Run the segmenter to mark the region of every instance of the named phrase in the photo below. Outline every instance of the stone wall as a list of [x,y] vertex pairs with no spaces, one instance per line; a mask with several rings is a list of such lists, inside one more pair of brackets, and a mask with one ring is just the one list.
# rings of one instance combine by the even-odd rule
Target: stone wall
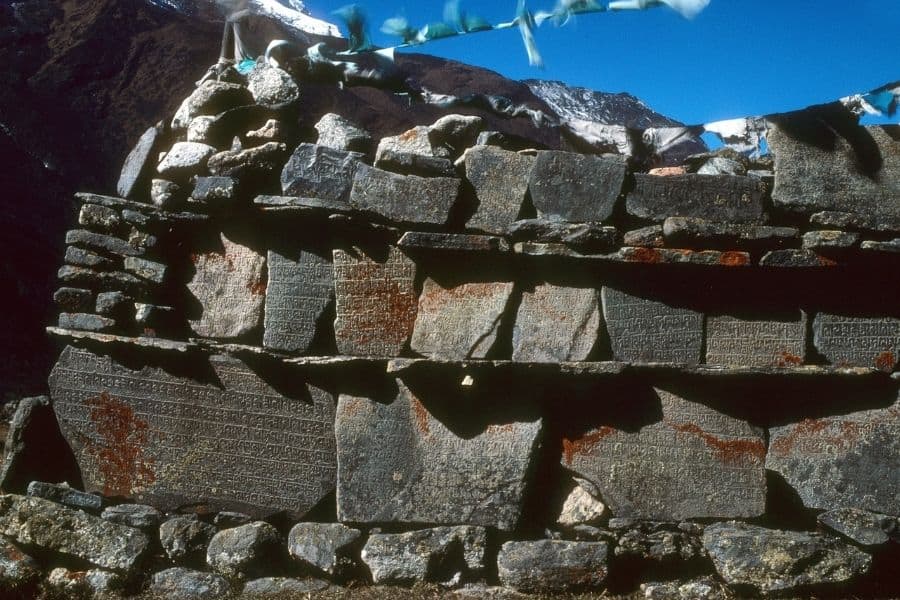
[[[259,65],[246,79],[206,82],[181,107],[172,122],[148,130],[127,159],[116,196],[78,194],[78,229],[68,232],[56,299],[61,314],[49,332],[65,347],[48,381],[52,408],[86,491],[71,509],[73,490],[32,484],[28,497],[5,495],[0,506],[0,532],[27,551],[119,576],[130,591],[319,584],[255,579],[309,573],[334,583],[500,585],[525,593],[612,589],[627,593],[641,583],[648,597],[870,590],[887,584],[886,565],[896,558],[900,509],[900,129],[857,126],[849,115],[824,110],[783,115],[768,124],[772,158],[751,160],[727,150],[692,157],[683,166],[645,171],[624,155],[590,155],[521,147],[521,141],[485,129],[483,119],[459,114],[379,140],[336,114],[325,115],[313,132],[291,128],[303,110],[303,90],[285,71]],[[21,441],[46,403],[29,401],[13,426],[3,485],[10,492],[24,493],[35,446]],[[77,538],[39,536],[23,525],[32,519],[74,523]]]

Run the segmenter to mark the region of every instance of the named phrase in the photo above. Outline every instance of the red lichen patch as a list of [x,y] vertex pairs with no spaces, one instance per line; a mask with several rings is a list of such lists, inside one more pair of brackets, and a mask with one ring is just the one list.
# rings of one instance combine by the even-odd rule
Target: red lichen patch
[[747,253],[735,251],[726,251],[721,253],[719,260],[720,265],[731,267],[746,266],[750,264],[750,259]]
[[402,142],[408,142],[415,141],[419,135],[416,129],[414,128],[401,133],[398,137],[398,140]]
[[659,250],[651,248],[641,247],[636,247],[627,254],[627,261],[651,264],[661,263],[663,260],[663,255]]
[[263,280],[254,281],[248,282],[247,287],[251,294],[257,296],[261,296],[265,294],[267,289],[267,281]]
[[786,436],[773,441],[771,445],[771,450],[776,453],[783,456],[790,452],[799,438],[807,436],[811,436],[821,432],[828,427],[829,421],[818,419],[808,419],[796,424],[791,432]]
[[563,438],[563,453],[564,459],[567,465],[571,465],[576,455],[580,455],[589,452],[606,437],[616,432],[615,428],[608,426],[603,426],[587,433],[580,438],[575,440],[571,440],[567,438]]
[[879,370],[889,372],[893,370],[897,362],[897,359],[894,353],[889,351],[886,351],[879,354],[874,361],[875,368]]
[[788,367],[799,366],[803,364],[803,358],[782,350],[775,353],[775,365],[778,367]]
[[415,420],[416,426],[421,434],[424,436],[430,435],[429,413],[417,398],[410,396],[410,402]]
[[674,423],[666,421],[668,425],[676,431],[697,436],[709,447],[716,451],[723,463],[730,465],[740,465],[764,460],[766,453],[765,443],[761,440],[747,439],[722,439],[705,431],[697,425],[692,423]]
[[217,263],[221,263],[226,272],[233,272],[235,269],[234,261],[233,257],[227,254],[227,252],[220,253],[216,252],[209,252],[205,253],[191,253],[190,258],[193,264],[197,265],[202,262],[206,263],[209,267]]
[[90,407],[90,418],[100,439],[100,442],[92,440],[87,443],[86,450],[95,459],[104,482],[104,496],[131,496],[136,490],[155,482],[156,476],[153,467],[153,461],[144,456],[144,449],[148,441],[148,424],[143,420],[136,417],[132,408],[127,404],[111,396],[108,392],[104,391],[99,396],[86,400],[85,404]]
[[817,260],[820,266],[829,267],[833,267],[838,265],[837,261],[817,254]]
[[486,433],[493,434],[512,433],[514,428],[512,424],[494,424],[496,425],[491,425],[486,429]]

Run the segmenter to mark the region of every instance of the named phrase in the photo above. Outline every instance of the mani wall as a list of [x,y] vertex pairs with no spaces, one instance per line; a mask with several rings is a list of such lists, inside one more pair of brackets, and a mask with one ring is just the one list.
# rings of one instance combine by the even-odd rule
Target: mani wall
[[[458,114],[379,140],[332,112],[307,133],[291,128],[303,108],[303,87],[284,71],[260,64],[245,80],[205,81],[173,117],[144,133],[124,165],[117,196],[78,194],[78,228],[67,232],[65,263],[59,270],[58,321],[49,331],[63,348],[50,377],[50,399],[23,401],[13,427],[3,474],[6,491],[25,493],[28,426],[41,410],[52,411],[87,492],[39,483],[28,485],[27,495],[0,496],[0,530],[9,545],[34,556],[36,573],[54,566],[48,585],[216,597],[227,592],[316,589],[350,583],[504,586],[511,593],[640,592],[650,599],[877,589],[894,579],[900,513],[900,128],[857,126],[851,116],[813,110],[770,118],[767,157],[752,160],[726,149],[649,171],[622,155],[524,149],[482,120]],[[42,535],[34,519],[57,524],[66,534]]]

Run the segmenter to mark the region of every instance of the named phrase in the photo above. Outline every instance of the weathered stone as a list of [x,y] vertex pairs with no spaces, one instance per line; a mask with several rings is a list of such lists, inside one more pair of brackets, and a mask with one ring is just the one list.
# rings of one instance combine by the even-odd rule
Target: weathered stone
[[191,196],[194,200],[205,203],[216,208],[220,208],[230,206],[236,200],[237,194],[237,183],[234,178],[214,176],[215,177],[201,177],[197,179]]
[[744,223],[733,224],[716,222],[694,217],[671,217],[664,220],[663,231],[666,244],[671,247],[686,248],[732,249],[736,248],[767,249],[779,248],[796,242],[800,236],[797,228],[764,226]]
[[231,591],[228,582],[219,575],[197,571],[179,567],[174,567],[154,574],[150,580],[149,592],[160,598],[165,598],[173,600],[216,600],[225,596]]
[[359,530],[335,523],[299,523],[291,529],[288,538],[288,553],[300,564],[331,576],[339,576],[354,566],[353,555],[363,534]]
[[476,146],[466,151],[465,156],[466,177],[475,189],[478,202],[475,212],[467,223],[468,227],[492,233],[504,234],[515,220],[519,217],[528,187],[528,183],[535,161],[533,157],[522,155],[490,146]]
[[191,328],[198,335],[211,338],[235,338],[254,330],[260,323],[267,284],[264,275],[265,257],[248,247],[232,241],[221,234],[222,248],[192,256],[196,271],[187,287],[202,309],[202,315],[189,321]]
[[374,140],[369,133],[349,120],[334,113],[327,113],[316,123],[315,128],[318,133],[317,144],[338,150],[370,154],[374,148]]
[[617,155],[593,156],[564,152],[547,151],[539,152],[530,176],[528,187],[532,201],[539,217],[556,218],[565,221],[604,221],[611,216],[622,189],[627,169],[625,157]]
[[539,541],[507,542],[501,547],[498,557],[498,575],[502,584],[526,593],[561,593],[602,588],[608,573],[608,545],[603,542],[576,542],[549,540]]
[[432,415],[425,404],[399,379],[399,393],[395,400],[387,404],[344,394],[340,397],[336,422],[338,445],[338,519],[345,522],[373,523],[386,522],[483,525],[505,530],[515,529],[522,516],[525,488],[533,465],[542,427],[541,420],[489,426],[479,434],[461,437]]
[[421,581],[433,581],[455,585],[464,580],[478,579],[485,568],[485,555],[487,543],[487,532],[483,527],[458,526],[454,527],[440,527],[397,534],[371,534],[362,551],[361,557],[372,573],[372,579],[377,584],[408,584]]
[[110,272],[102,272],[84,268],[65,265],[58,270],[57,276],[62,283],[74,286],[84,287],[94,290],[123,290],[127,292],[141,292],[145,287],[145,282],[130,274],[116,271]]
[[766,485],[764,464],[766,449],[763,431],[743,421],[719,412],[703,404],[695,403],[657,388],[660,404],[651,403],[641,409],[642,414],[662,414],[639,428],[627,428],[601,423],[590,423],[591,429],[573,439],[564,438],[562,464],[595,485],[614,515],[650,519],[674,520],[691,518],[756,517],[765,511]]
[[280,577],[269,577],[248,581],[244,587],[242,597],[253,599],[271,598],[273,600],[296,597],[302,594],[308,595],[315,592],[327,589],[331,585],[326,581],[311,578],[303,579]]
[[215,115],[236,107],[253,103],[253,97],[247,88],[240,85],[210,80],[200,85],[180,106],[172,122],[172,130],[185,130],[195,117],[202,115]]
[[13,544],[4,538],[0,538],[0,589],[14,597],[18,597],[16,593],[24,593],[41,575],[40,565],[34,559],[23,552]]
[[166,520],[159,526],[159,538],[162,547],[169,559],[180,564],[196,564],[205,560],[206,550],[212,538],[217,532],[216,528],[199,520],[196,516],[177,516]]
[[122,504],[105,508],[100,517],[111,522],[139,529],[148,533],[154,533],[162,519],[162,513],[152,506],[137,504]]
[[110,259],[101,256],[91,251],[82,249],[74,246],[70,246],[66,248],[65,258],[65,262],[71,265],[102,270],[107,270],[115,268],[115,263]]
[[149,233],[133,227],[128,235],[128,244],[140,251],[139,255],[143,255],[148,250],[155,248],[159,241],[157,237]]
[[900,233],[900,216],[894,216],[875,214],[861,214],[849,212],[831,211],[823,211],[811,215],[810,222],[812,226],[828,229],[834,229],[848,231],[856,231],[866,233]]
[[283,192],[286,196],[293,196],[319,198],[338,202],[349,207],[348,203],[355,174],[363,156],[359,153],[342,151],[315,144],[303,143],[296,148],[281,173],[281,184]]
[[209,170],[212,175],[233,177],[240,179],[260,176],[264,177],[279,173],[284,165],[287,149],[285,143],[269,142],[262,145],[246,149],[235,149],[217,153],[209,159]]
[[380,147],[374,164],[377,168],[404,175],[415,175],[423,177],[454,177],[456,173],[454,163],[447,158],[407,152],[397,152]]
[[545,283],[537,286],[531,291],[524,290],[513,330],[513,360],[525,362],[548,362],[583,361],[587,359],[597,340],[600,324],[599,292],[595,289],[570,288]]
[[150,366],[134,371],[109,357],[67,347],[50,376],[50,388],[59,423],[79,463],[86,488],[170,509],[201,498],[212,509],[236,509],[262,517],[278,510],[301,516],[334,489],[336,467],[334,458],[333,399],[322,390],[292,379],[290,396],[279,386],[279,392],[237,359],[213,357],[197,369],[210,375],[205,383]]
[[451,156],[458,156],[466,149],[474,145],[484,126],[484,121],[481,117],[456,114],[450,114],[442,117],[429,127],[429,136],[433,144],[446,148],[450,151]]
[[702,527],[699,527],[699,532],[681,530],[674,524],[660,524],[639,521],[630,524],[619,532],[614,553],[616,557],[645,562],[652,568],[679,568],[684,571],[689,571],[705,558],[698,534],[702,534]]
[[79,212],[78,220],[79,224],[89,229],[93,229],[104,232],[115,232],[121,227],[122,223],[119,212],[106,206],[90,204],[83,204]]
[[860,236],[856,233],[831,230],[809,231],[803,235],[802,248],[810,250],[817,251],[844,250],[852,248],[859,243]]
[[154,166],[154,160],[158,151],[158,143],[161,133],[158,127],[150,127],[143,133],[127,157],[121,171],[117,185],[117,193],[124,198],[131,198],[139,196],[144,189]]
[[703,325],[703,315],[689,309],[670,306],[664,303],[634,295],[606,286],[602,288],[603,312],[614,356],[618,360],[633,362],[668,362],[696,364],[702,361]]
[[623,242],[625,246],[660,248],[665,245],[662,226],[658,225],[653,225],[626,232],[623,237]]
[[510,249],[505,239],[495,236],[422,232],[410,232],[405,233],[397,243],[398,247],[411,250],[439,250],[453,252],[491,253],[506,252]]
[[251,104],[230,109],[216,115],[210,123],[207,133],[210,143],[218,148],[231,148],[235,139],[241,140],[248,130],[261,126],[276,114],[273,111],[265,107],[254,104]]
[[761,593],[787,592],[819,585],[845,583],[866,572],[871,564],[871,557],[858,549],[817,534],[767,529],[741,523],[715,523],[704,530],[703,543],[719,574],[729,585],[747,586]]
[[21,399],[18,404],[11,420],[4,447],[4,457],[0,474],[0,490],[17,493],[24,492],[29,481],[43,465],[49,463],[51,454],[46,454],[47,447],[51,441],[49,431],[55,428],[55,418],[48,397],[42,396]]
[[210,129],[215,120],[214,116],[198,116],[191,120],[188,126],[186,136],[186,141],[201,143],[209,145],[215,145],[213,140],[210,135]]
[[73,571],[62,567],[51,570],[47,578],[47,587],[55,594],[68,598],[120,598],[125,585],[125,580],[120,574],[100,569],[95,569],[84,571]]
[[136,325],[143,331],[144,335],[153,335],[156,333],[168,334],[178,330],[183,329],[183,316],[172,307],[137,302],[133,304],[134,310],[133,318]]
[[461,184],[460,179],[444,177],[425,178],[412,175],[404,176],[359,164],[355,174],[349,202],[354,209],[376,214],[392,222],[403,224],[427,224],[442,225],[446,224],[459,195]]
[[254,520],[251,516],[243,513],[231,511],[222,511],[217,513],[213,520],[213,524],[220,530],[248,524]]
[[858,544],[869,547],[884,545],[892,540],[900,541],[900,519],[894,517],[853,508],[839,508],[818,515],[817,519],[820,524],[833,531],[848,538]]
[[142,256],[145,252],[142,248],[136,247],[117,237],[95,233],[84,230],[69,230],[66,235],[66,244],[77,246],[123,256]]
[[513,289],[512,282],[466,283],[447,288],[429,277],[425,282],[419,299],[418,310],[411,340],[411,350],[433,358],[465,359],[470,358],[485,358],[497,337],[498,329]]
[[112,330],[116,327],[116,321],[113,319],[97,315],[82,313],[60,313],[58,317],[58,326],[65,329],[75,329],[79,330],[100,332]]
[[728,600],[732,596],[721,583],[711,577],[702,577],[695,580],[684,582],[680,580],[675,581],[643,583],[639,586],[642,597],[648,600]]
[[786,249],[784,250],[774,250],[765,254],[760,261],[759,265],[765,267],[784,268],[809,268],[832,267],[836,265],[834,261],[811,250],[805,249]]
[[572,223],[542,219],[528,219],[514,222],[509,228],[507,232],[514,241],[526,240],[542,243],[563,243],[583,253],[597,253],[608,252],[618,247],[618,233],[615,227],[603,226],[597,223]]
[[710,157],[696,172],[701,175],[729,175],[742,176],[747,174],[747,169],[741,162],[723,157]]
[[284,141],[285,134],[283,125],[281,121],[274,119],[268,119],[264,125],[257,129],[247,132],[245,136],[248,140],[258,140],[263,143],[273,141]]
[[334,250],[333,254],[336,303],[336,317],[334,326],[338,352],[345,355],[398,356],[403,349],[412,332],[416,317],[417,301],[414,285],[416,265],[398,249],[391,247],[384,257],[366,255],[360,250],[353,252]]
[[99,512],[103,506],[103,498],[96,494],[86,493],[72,488],[67,484],[56,484],[37,481],[32,481],[27,488],[27,496],[32,497],[43,498],[69,507],[94,512]]
[[[775,182],[772,198],[776,207],[796,212],[809,213],[826,210],[847,212],[878,217],[900,218],[900,146],[896,126],[880,126],[860,128],[848,122],[847,129],[852,129],[859,139],[848,139],[843,132],[835,129],[811,115],[801,115],[794,118],[786,117],[770,124],[767,142],[775,157]],[[860,154],[860,144],[864,144],[868,147]]]
[[305,214],[318,216],[322,215],[331,217],[338,213],[345,213],[351,211],[348,203],[342,201],[328,200],[320,198],[309,198],[290,196],[261,195],[254,198],[253,204],[267,211],[282,212],[292,214],[304,215]]
[[866,240],[861,243],[861,249],[866,252],[893,254],[900,253],[900,238],[896,238],[889,241],[876,241]]
[[[6,495],[0,497],[0,533],[13,541],[26,546],[37,546],[44,550],[86,561],[99,567],[119,571],[129,571],[135,569],[151,547],[148,538],[138,530],[105,521],[79,510],[69,508],[42,498]],[[38,522],[42,526],[32,526]]]
[[900,319],[885,317],[868,317],[839,315],[824,313],[818,313],[813,321],[813,340],[817,349],[829,363],[841,366],[851,366],[872,367],[889,372],[894,370],[900,360]]
[[214,535],[207,550],[207,562],[210,567],[224,576],[232,579],[262,576],[278,556],[281,541],[277,530],[267,522],[258,521],[249,524],[220,531]]
[[635,188],[627,196],[626,205],[628,213],[638,218],[660,221],[670,217],[695,217],[725,223],[759,223],[765,220],[764,200],[766,189],[765,183],[756,178],[725,175],[714,176],[693,174],[689,175],[660,177],[635,173]]
[[586,480],[575,477],[575,485],[565,500],[559,516],[557,518],[557,524],[564,527],[571,527],[596,523],[603,519],[607,512],[605,504],[596,497],[598,493],[595,486]]
[[136,257],[126,257],[124,260],[124,270],[153,283],[160,284],[164,282],[168,270],[166,265],[158,262]]
[[750,253],[740,251],[716,251],[712,250],[698,251],[684,249],[633,247],[624,247],[615,253],[601,257],[614,262],[649,264],[685,264],[727,268],[746,267],[752,265]]
[[897,502],[900,491],[900,472],[897,468],[897,461],[900,454],[900,401],[887,408],[867,410],[843,415],[809,419],[771,428],[769,450],[766,460],[766,468],[779,473],[798,494],[808,508],[830,509],[836,507],[851,507],[893,515],[900,513]]
[[65,312],[74,313],[81,312],[85,312],[92,309],[94,305],[94,297],[91,291],[85,289],[66,287],[62,287],[54,292],[53,299],[57,306]]
[[195,142],[176,142],[157,167],[157,171],[163,178],[175,180],[185,180],[193,175],[199,175],[206,171],[208,162],[212,156],[218,151],[212,146]]
[[268,284],[266,289],[263,345],[271,349],[306,352],[315,337],[318,323],[334,296],[333,264],[330,259],[307,251],[301,251],[296,259],[271,249],[268,253]]
[[402,154],[413,154],[430,157],[449,158],[450,154],[448,149],[434,143],[431,138],[429,126],[418,126],[399,135],[382,138],[378,145],[375,158],[376,164],[385,161],[389,161],[391,156]]
[[706,364],[736,366],[765,366],[788,367],[802,365],[806,360],[806,341],[807,323],[806,312],[798,311],[788,318],[774,319],[747,319],[731,315],[708,316],[706,326]]
[[272,109],[281,109],[297,102],[300,97],[300,90],[297,84],[289,74],[283,70],[262,62],[252,69],[247,77],[247,86],[257,104]]

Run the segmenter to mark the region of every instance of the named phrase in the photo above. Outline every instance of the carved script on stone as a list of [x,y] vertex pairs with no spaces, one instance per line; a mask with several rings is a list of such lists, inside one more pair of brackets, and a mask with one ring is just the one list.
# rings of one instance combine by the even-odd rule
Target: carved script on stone
[[900,319],[853,317],[821,313],[816,316],[813,323],[814,343],[819,352],[832,364],[839,366],[856,366],[874,368],[889,372],[893,370],[900,360]]
[[268,283],[266,291],[264,326],[264,346],[278,350],[306,352],[316,335],[316,324],[334,295],[333,268],[330,260],[304,250],[296,260],[275,251],[268,251]]
[[586,360],[597,339],[600,321],[599,296],[598,290],[564,287],[548,284],[541,284],[532,291],[524,291],[513,331],[513,360],[541,362],[576,361]]
[[626,203],[628,213],[639,218],[660,221],[670,217],[697,217],[725,223],[749,223],[762,222],[765,217],[763,202],[766,189],[765,184],[757,178],[726,175],[696,175],[659,176],[635,174],[635,189],[627,196]]
[[707,319],[706,350],[706,360],[708,364],[732,366],[765,366],[788,367],[801,365],[805,362],[806,328],[806,314],[799,311],[795,320],[747,320],[727,315],[711,317]]

